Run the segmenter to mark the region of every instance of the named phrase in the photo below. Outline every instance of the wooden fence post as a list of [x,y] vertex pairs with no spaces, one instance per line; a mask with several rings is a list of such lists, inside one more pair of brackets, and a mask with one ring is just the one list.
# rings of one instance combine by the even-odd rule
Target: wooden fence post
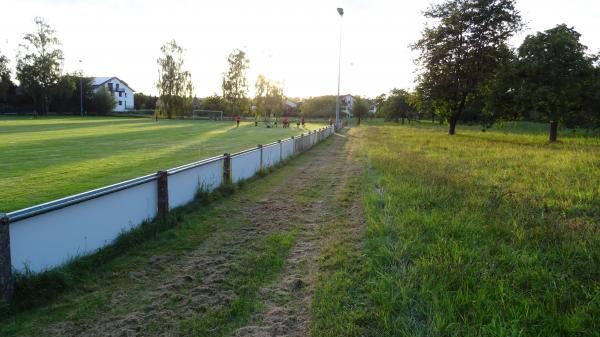
[[10,249],[9,220],[5,213],[0,213],[0,299],[2,302],[9,303],[12,299],[14,287],[12,276],[12,269]]
[[264,169],[263,168],[263,146],[260,144],[258,144],[257,147],[259,149],[260,153],[260,170]]
[[157,184],[158,198],[157,197],[158,205],[158,216],[163,219],[165,218],[168,213],[169,209],[168,183],[168,171],[160,171],[156,174],[158,174]]
[[223,184],[227,184],[231,183],[231,157],[229,153],[225,153],[224,155],[223,170]]

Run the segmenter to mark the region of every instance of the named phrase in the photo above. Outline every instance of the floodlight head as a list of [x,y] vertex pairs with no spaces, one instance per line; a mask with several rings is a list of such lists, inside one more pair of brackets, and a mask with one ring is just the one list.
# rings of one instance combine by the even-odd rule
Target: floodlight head
[[338,12],[340,16],[343,16],[344,12],[343,8],[337,8],[337,12]]

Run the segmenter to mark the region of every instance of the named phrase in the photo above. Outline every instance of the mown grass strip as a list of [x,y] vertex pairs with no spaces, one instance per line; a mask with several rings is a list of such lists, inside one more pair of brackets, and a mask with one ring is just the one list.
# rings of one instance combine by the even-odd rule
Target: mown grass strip
[[257,290],[283,270],[288,255],[295,242],[297,231],[272,233],[263,241],[242,255],[240,260],[230,273],[229,281],[232,285],[232,289],[236,295],[235,299],[225,307],[212,309],[207,312],[181,322],[181,334],[188,336],[225,336],[248,321],[250,317],[261,305],[257,297]]
[[315,288],[315,292],[311,308],[312,319],[310,328],[312,336],[368,336],[367,328],[373,320],[371,313],[365,309],[369,307],[367,295],[367,289],[368,285],[364,283],[365,275],[364,265],[366,261],[363,251],[363,229],[359,219],[354,218],[350,211],[353,206],[362,199],[362,189],[365,185],[365,175],[361,174],[350,178],[335,199],[334,205],[330,205],[333,216],[328,220],[327,225],[323,227],[321,236],[325,238],[319,262],[319,275]]

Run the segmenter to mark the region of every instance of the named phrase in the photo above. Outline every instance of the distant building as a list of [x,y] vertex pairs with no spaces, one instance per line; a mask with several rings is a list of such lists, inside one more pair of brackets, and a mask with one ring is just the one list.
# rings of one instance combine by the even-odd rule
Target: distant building
[[93,77],[92,80],[92,86],[95,93],[103,87],[112,95],[115,100],[115,106],[114,111],[120,112],[130,110],[134,110],[134,90],[125,82],[116,77]]
[[202,99],[198,98],[199,97],[194,97],[193,100],[192,104],[193,110],[199,110],[201,109]]
[[288,100],[286,100],[285,107],[285,115],[288,116],[298,116],[299,113],[300,103],[298,103]]
[[375,102],[376,101],[370,101],[369,104],[369,114],[371,115],[375,115],[377,112],[377,106]]
[[347,117],[351,117],[352,115],[352,109],[354,104],[356,100],[355,99],[352,95],[348,94],[346,95],[341,95],[340,98],[340,113],[346,115]]

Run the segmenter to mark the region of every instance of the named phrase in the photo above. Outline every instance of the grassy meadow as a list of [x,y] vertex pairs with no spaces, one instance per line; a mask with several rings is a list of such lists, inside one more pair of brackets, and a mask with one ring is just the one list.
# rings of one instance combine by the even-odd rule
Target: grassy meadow
[[306,129],[254,127],[253,123],[242,122],[240,128],[236,128],[233,122],[161,120],[158,124],[151,119],[139,118],[89,118],[65,117],[31,119],[0,117],[0,212],[8,212],[154,172],[227,152],[233,152],[285,138],[324,126],[317,124],[307,124]]
[[372,123],[357,128],[354,135],[361,143],[362,155],[367,168],[361,188],[366,221],[363,247],[357,252],[340,243],[329,259],[336,262],[334,269],[326,268],[317,288],[312,310],[314,317],[313,334],[323,336],[600,336],[600,162],[600,137],[588,137],[582,132],[561,132],[558,143],[548,144],[546,125],[512,123],[498,126],[484,133],[477,127],[458,126],[456,137],[448,136],[446,127],[426,123],[407,125]]

